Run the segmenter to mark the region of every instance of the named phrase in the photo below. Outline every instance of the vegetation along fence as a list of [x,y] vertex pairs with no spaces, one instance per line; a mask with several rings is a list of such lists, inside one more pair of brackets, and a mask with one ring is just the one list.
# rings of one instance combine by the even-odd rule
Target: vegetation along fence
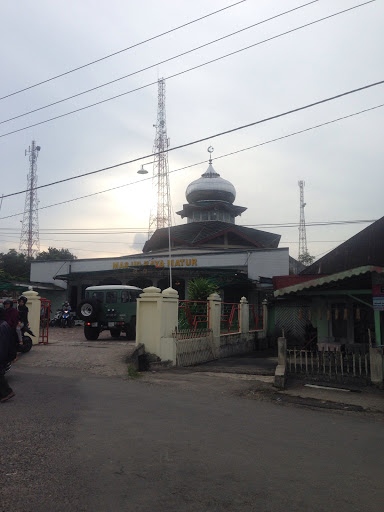
[[187,330],[194,331],[209,329],[209,301],[199,301],[179,300],[178,321],[178,330],[181,331]]
[[287,369],[290,374],[317,376],[322,377],[326,377],[332,380],[343,380],[347,378],[361,378],[365,379],[369,378],[370,369],[369,353],[363,350],[350,352],[326,350],[320,351],[316,351],[296,349],[287,349]]

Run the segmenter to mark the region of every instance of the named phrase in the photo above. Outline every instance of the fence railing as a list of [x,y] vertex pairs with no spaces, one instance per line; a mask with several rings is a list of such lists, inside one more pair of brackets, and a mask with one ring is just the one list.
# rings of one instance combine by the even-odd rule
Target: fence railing
[[253,304],[249,304],[249,331],[263,330],[263,310],[262,305]]
[[287,349],[287,369],[289,373],[295,374],[327,376],[331,378],[356,377],[368,378],[370,371],[369,364],[370,364],[368,352],[349,352],[325,350],[321,351],[314,351],[298,349]]
[[201,330],[209,328],[209,301],[199,301],[179,300],[178,319],[178,330],[181,331],[187,330],[194,331]]
[[191,366],[197,364],[214,360],[218,357],[214,347],[211,329],[202,329],[200,330],[196,330],[175,331],[173,335],[176,345],[176,364],[179,366]]
[[222,334],[229,333],[238,333],[240,330],[240,305],[237,303],[221,303],[221,312],[220,331]]
[[201,328],[197,330],[193,329],[174,330],[173,335],[176,340],[181,340],[194,339],[202,337],[211,335],[212,331],[211,329],[207,328]]

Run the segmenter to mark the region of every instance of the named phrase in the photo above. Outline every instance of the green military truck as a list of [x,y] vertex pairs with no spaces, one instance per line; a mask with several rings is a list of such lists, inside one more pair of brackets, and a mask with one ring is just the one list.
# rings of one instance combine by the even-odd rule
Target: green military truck
[[134,340],[136,335],[136,302],[143,290],[137,287],[121,285],[105,285],[103,286],[91,286],[85,289],[85,299],[79,305],[77,309],[77,314],[80,319],[84,321],[84,335],[87,340],[97,340],[100,333],[104,330],[109,330],[112,337],[117,338],[124,332],[128,340]]

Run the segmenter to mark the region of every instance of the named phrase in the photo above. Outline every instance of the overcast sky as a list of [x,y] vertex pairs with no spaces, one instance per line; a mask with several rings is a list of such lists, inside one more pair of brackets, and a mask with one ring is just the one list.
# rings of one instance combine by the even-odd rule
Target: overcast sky
[[[383,0],[370,4],[166,81],[167,128],[172,147],[179,145],[384,79]],[[383,214],[382,203],[383,178],[383,109],[379,109],[280,141],[214,161],[214,169],[236,186],[236,204],[249,208],[236,223],[250,225],[299,221],[299,180],[305,180],[306,222],[381,218]],[[232,0],[81,0],[2,0],[0,97],[121,49],[236,2]],[[23,155],[33,139],[42,147],[38,161],[38,181],[42,184],[149,154],[154,141],[158,86],[154,85],[79,113],[0,138],[2,195],[26,188],[29,160]],[[56,80],[0,101],[1,121],[135,71],[300,5],[309,0],[247,0],[239,5],[173,33]],[[145,234],[104,235],[48,234],[64,228],[147,228],[150,208],[151,181],[145,181],[119,190],[39,211],[41,251],[51,246],[68,248],[80,258],[124,255],[141,251]],[[198,51],[93,92],[30,115],[0,125],[0,135],[144,85],[357,4],[360,0],[321,0],[313,4]],[[170,171],[208,159],[207,146],[212,145],[216,157],[384,103],[384,84],[308,110],[169,153]],[[38,191],[40,207],[139,180],[137,163]],[[308,250],[313,256],[321,255],[364,228],[366,224],[307,228]],[[173,210],[181,210],[187,185],[206,171],[207,164],[170,174]],[[22,215],[0,221],[0,251],[18,248]],[[282,235],[281,247],[289,246],[291,256],[298,256],[298,228],[266,228]],[[23,212],[25,199],[23,195],[4,199],[0,217]]]

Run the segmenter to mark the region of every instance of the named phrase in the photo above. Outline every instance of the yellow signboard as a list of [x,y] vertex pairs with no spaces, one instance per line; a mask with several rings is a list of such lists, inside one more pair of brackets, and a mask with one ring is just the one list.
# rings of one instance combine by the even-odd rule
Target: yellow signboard
[[170,267],[168,266],[177,267],[189,267],[198,266],[197,259],[193,258],[185,259],[157,260],[143,260],[145,261],[137,260],[130,261],[113,262],[113,269],[126,269],[130,267],[145,266],[153,266],[157,268]]

